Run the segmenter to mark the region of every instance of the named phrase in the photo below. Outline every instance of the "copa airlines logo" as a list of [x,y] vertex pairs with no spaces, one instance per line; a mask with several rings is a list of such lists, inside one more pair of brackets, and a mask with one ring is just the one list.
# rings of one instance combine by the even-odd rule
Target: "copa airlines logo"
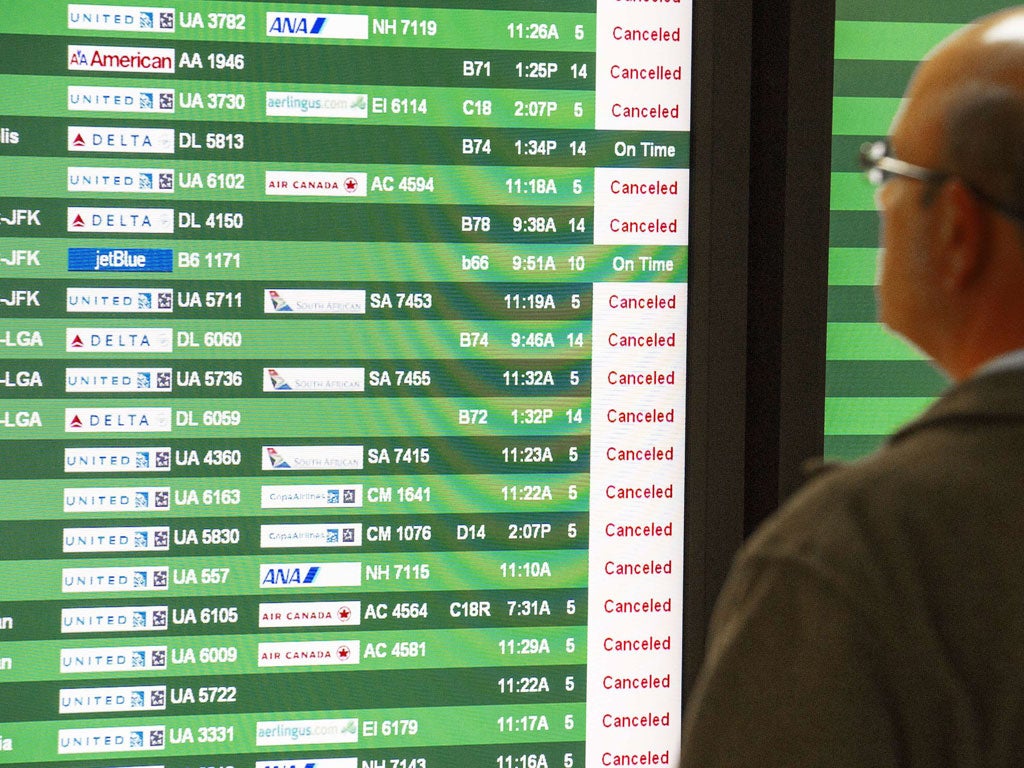
[[74,272],[164,272],[169,273],[173,271],[173,249],[123,248],[68,248],[68,270]]
[[124,672],[129,673],[152,670],[165,670],[167,666],[167,646],[118,646],[116,647],[99,647],[62,649],[60,655],[60,670],[62,674],[83,674]]
[[116,328],[68,327],[66,331],[66,352],[152,353],[167,353],[173,351],[173,328]]
[[99,448],[64,448],[64,473],[139,473],[166,472],[171,469],[171,451],[170,447],[146,448],[122,447],[103,447]]
[[359,720],[352,718],[272,721],[258,721],[256,725],[256,746],[283,746],[303,744],[330,744],[353,743],[358,742]]
[[302,641],[298,642],[267,642],[258,644],[258,667],[309,666],[331,666],[354,665],[359,663],[360,646],[358,641]]
[[68,45],[68,71],[113,72],[146,73],[174,73],[176,53],[174,49],[162,48],[147,48],[104,46],[90,46]]
[[308,563],[260,564],[260,588],[272,588],[357,587],[361,585],[361,563]]
[[356,508],[362,506],[362,485],[266,485],[261,487],[261,507],[265,509],[305,509],[328,508]]
[[267,37],[301,37],[312,38],[366,40],[369,36],[369,19],[368,15],[350,14],[313,14],[267,12]]
[[82,126],[68,126],[68,150],[74,152],[129,153],[154,154],[173,154],[175,150],[175,129],[157,128],[133,128]]
[[358,290],[273,289],[265,289],[264,313],[325,314],[366,314],[366,291]]
[[272,548],[335,547],[353,547],[362,545],[362,524],[326,523],[324,524],[297,524],[261,525],[260,547],[265,549]]
[[357,626],[360,622],[361,605],[359,601],[331,601],[325,602],[261,603],[259,607],[259,628]]
[[322,446],[264,446],[262,453],[262,469],[266,471],[303,471],[326,470],[359,470],[363,468],[363,446],[324,445]]
[[364,119],[368,117],[368,94],[346,94],[303,92],[283,92],[269,91],[266,95],[265,108],[266,116],[354,119]]
[[140,169],[93,167],[68,167],[68,192],[152,194],[172,194],[175,190],[174,176],[172,169]]
[[354,172],[309,172],[265,171],[265,191],[267,195],[288,196],[367,197],[367,174]]
[[67,714],[157,711],[166,709],[166,685],[153,686],[104,687],[96,688],[61,689],[59,693],[59,713]]
[[365,387],[365,368],[264,368],[263,392],[363,392]]
[[157,551],[165,551],[169,550],[170,530],[168,526],[145,527],[134,526],[128,527],[85,528],[65,528],[63,534],[63,552],[71,553]]
[[255,764],[255,768],[358,768],[358,758],[282,758],[277,760],[265,761],[259,761]]
[[172,391],[173,370],[169,368],[67,368],[65,375],[65,392],[86,393],[115,392],[129,393],[168,393]]
[[165,726],[154,726],[138,727],[116,727],[60,729],[58,733],[58,754],[77,754],[163,750],[165,745]]
[[165,288],[158,289],[148,288],[88,288],[68,287],[66,294],[66,308],[68,312],[136,313],[136,314],[169,313],[173,312],[173,290]]
[[91,593],[155,591],[167,590],[169,585],[169,569],[165,566],[135,566],[129,567],[79,568],[63,568],[62,573],[62,593]]
[[174,209],[140,208],[110,208],[68,207],[67,232],[133,233],[150,234],[169,234],[175,232]]
[[69,111],[124,113],[146,113],[173,114],[175,110],[175,89],[138,88],[114,86],[110,87],[69,85],[67,107]]
[[111,607],[68,608],[61,610],[61,632],[67,634],[84,633],[132,632],[159,631],[167,630],[168,614],[168,606],[115,606]]
[[128,407],[95,408],[65,408],[65,432],[111,433],[120,432],[138,433],[168,432],[172,431],[172,409],[168,407],[134,408]]
[[167,8],[97,5],[79,4],[68,4],[68,29],[115,31],[127,31],[147,33],[170,33],[175,31],[174,9]]
[[170,510],[170,487],[93,487],[91,488],[65,488],[63,494],[64,499],[63,511],[67,513],[123,512],[131,513],[165,511]]

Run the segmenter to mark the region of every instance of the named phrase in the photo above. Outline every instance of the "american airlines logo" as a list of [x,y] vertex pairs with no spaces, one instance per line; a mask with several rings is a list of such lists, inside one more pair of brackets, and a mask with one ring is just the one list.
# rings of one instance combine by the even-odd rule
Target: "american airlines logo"
[[68,45],[68,70],[73,71],[97,71],[143,73],[157,72],[162,73],[175,73],[175,49],[102,46],[90,46]]

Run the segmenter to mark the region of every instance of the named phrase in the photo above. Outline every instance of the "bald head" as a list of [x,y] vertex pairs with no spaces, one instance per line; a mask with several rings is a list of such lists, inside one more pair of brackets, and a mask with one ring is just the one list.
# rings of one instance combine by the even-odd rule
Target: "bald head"
[[890,134],[894,156],[919,166],[949,174],[940,185],[899,179],[884,187],[879,199],[885,226],[879,300],[881,319],[931,355],[956,381],[968,377],[983,363],[1005,352],[1024,347],[1024,63],[1024,6],[984,18],[940,43],[914,75]]

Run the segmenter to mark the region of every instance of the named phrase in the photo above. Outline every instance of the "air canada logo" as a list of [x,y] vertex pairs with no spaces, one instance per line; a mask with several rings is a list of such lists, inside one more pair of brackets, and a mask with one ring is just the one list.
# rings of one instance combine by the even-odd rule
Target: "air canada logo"
[[367,174],[363,173],[266,171],[266,195],[317,196],[352,196],[365,197],[367,193]]

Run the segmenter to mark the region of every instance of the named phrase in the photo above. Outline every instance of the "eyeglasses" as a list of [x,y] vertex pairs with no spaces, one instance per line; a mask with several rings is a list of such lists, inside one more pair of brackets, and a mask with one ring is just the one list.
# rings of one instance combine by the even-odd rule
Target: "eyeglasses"
[[[863,143],[859,153],[859,164],[866,174],[869,181],[876,186],[884,184],[894,177],[902,177],[921,181],[930,185],[938,186],[956,174],[925,168],[890,156],[890,147],[888,139],[878,141]],[[976,198],[995,210],[1020,224],[1024,224],[1024,212],[1016,210],[994,199],[967,180],[963,180],[964,185]]]

